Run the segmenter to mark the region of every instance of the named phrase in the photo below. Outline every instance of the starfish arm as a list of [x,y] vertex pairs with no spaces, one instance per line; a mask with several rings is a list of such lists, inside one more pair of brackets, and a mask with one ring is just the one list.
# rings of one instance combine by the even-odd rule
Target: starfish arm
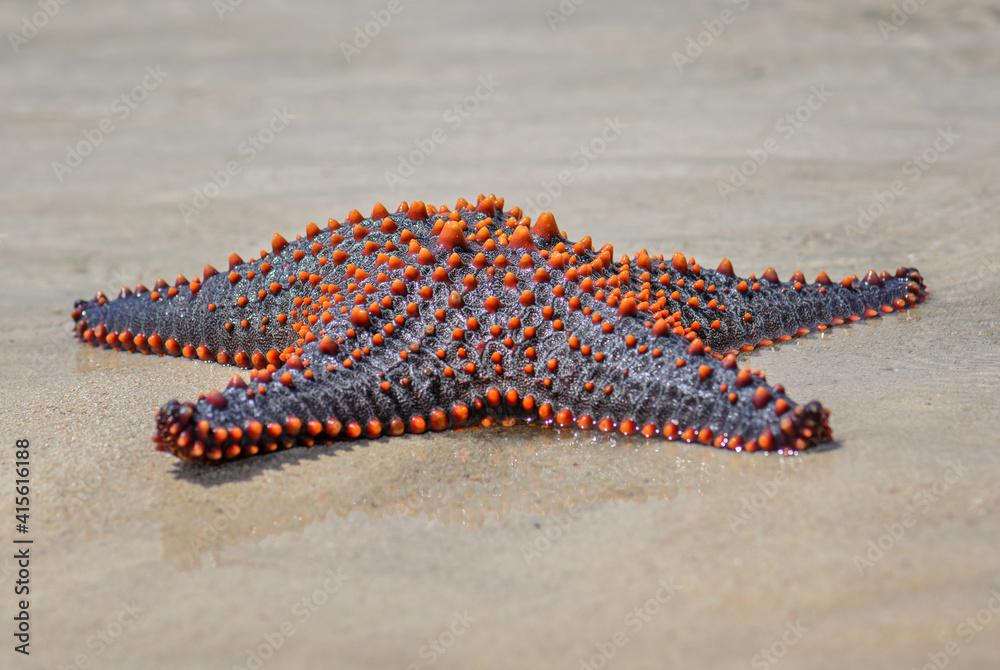
[[383,392],[378,381],[364,368],[354,369],[337,364],[334,357],[321,354],[313,343],[303,348],[304,359],[294,355],[286,360],[282,369],[273,373],[270,369],[251,372],[249,384],[237,375],[225,389],[204,395],[194,402],[171,401],[159,409],[155,439],[158,449],[170,451],[183,460],[199,462],[214,462],[270,452],[300,444],[311,445],[336,439],[376,438],[384,434],[401,434],[400,403],[394,396]]
[[117,299],[109,300],[102,292],[90,300],[77,301],[73,313],[76,336],[91,344],[144,353],[181,356],[258,369],[280,362],[281,354],[288,355],[289,348],[296,338],[287,321],[302,286],[314,287],[322,267],[318,258],[309,252],[319,227],[310,227],[307,237],[289,243],[280,235],[273,236],[271,253],[262,250],[260,258],[245,261],[235,252],[229,256],[229,271],[221,272],[206,264],[202,277],[190,281],[181,274],[172,286],[160,278],[151,290],[142,284],[133,289],[123,287]]
[[[807,284],[795,279],[786,282],[762,280],[750,284],[750,290],[742,293],[737,289],[730,301],[730,312],[717,343],[712,334],[705,334],[714,347],[722,351],[767,343],[814,330],[878,316],[912,306],[923,300],[926,292],[920,272],[913,268],[899,268],[895,274],[869,272],[863,279],[850,275],[834,285],[821,274],[821,281]],[[758,291],[752,287],[756,284],[761,287]]]
[[810,284],[800,272],[794,273],[788,281],[781,281],[773,268],[767,268],[761,276],[737,277],[729,260],[724,258],[717,270],[707,270],[678,252],[671,260],[663,259],[652,269],[657,277],[654,283],[663,289],[658,318],[667,318],[672,329],[680,334],[695,332],[717,351],[748,350],[809,332],[910,308],[925,299],[926,291],[922,276],[915,268],[898,268],[895,273],[870,271],[862,278],[852,274],[835,283],[823,272]]
[[[616,430],[626,435],[640,433],[648,438],[658,436],[739,450],[803,449],[831,439],[827,411],[816,401],[799,406],[781,386],[770,386],[761,373],[739,368],[733,354],[718,359],[700,338],[689,340],[672,333],[652,334],[642,318],[626,317],[618,319],[613,337],[597,338],[603,357],[583,351],[571,340],[548,347],[544,357],[560,362],[551,394],[543,394],[538,403],[552,404],[554,423],[566,427],[574,424],[583,429],[594,426],[605,432]],[[576,332],[583,325],[567,321],[567,329]]]
[[584,355],[564,338],[549,338],[538,346],[549,360],[561,361],[543,380],[521,372],[501,379],[491,375],[457,376],[443,373],[449,367],[437,355],[420,349],[401,359],[386,355],[369,357],[357,366],[345,367],[336,355],[324,355],[316,342],[305,346],[302,358],[291,356],[281,371],[252,372],[249,385],[237,375],[226,389],[208,394],[191,403],[170,402],[159,411],[155,439],[159,447],[189,461],[216,462],[304,444],[415,433],[514,420],[569,427],[662,437],[742,450],[803,449],[830,438],[827,413],[816,401],[799,407],[779,386],[770,386],[762,376],[738,367],[732,354],[720,360],[711,355],[700,340],[690,342],[675,335],[650,337],[641,323],[622,323],[622,330],[634,334],[641,343],[636,348],[613,347],[599,360]]
[[405,358],[387,350],[355,360],[349,355],[343,357],[328,337],[300,348],[301,354],[289,357],[280,370],[251,371],[249,383],[236,375],[226,389],[204,395],[195,402],[170,402],[159,410],[154,440],[160,448],[189,461],[212,462],[269,452],[301,444],[396,435],[478,424],[488,416],[499,416],[495,406],[487,405],[492,397],[480,380],[445,373],[448,365],[428,349],[407,350]]

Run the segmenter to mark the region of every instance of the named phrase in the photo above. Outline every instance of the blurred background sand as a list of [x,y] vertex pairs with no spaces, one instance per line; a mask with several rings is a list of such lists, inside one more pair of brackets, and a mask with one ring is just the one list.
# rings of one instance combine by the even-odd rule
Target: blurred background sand
[[[995,667],[1000,654],[1000,458],[997,450],[1000,278],[1000,10],[988,3],[898,3],[504,2],[212,3],[68,2],[22,43],[42,10],[34,2],[8,2],[0,10],[5,42],[0,50],[0,255],[4,266],[2,439],[30,438],[34,444],[34,653],[5,668],[662,668]],[[819,397],[829,408],[840,448],[793,458],[737,455],[699,447],[532,429],[468,431],[284,453],[218,468],[186,467],[151,449],[152,414],[161,403],[221,386],[231,368],[88,349],[72,340],[69,311],[74,299],[223,262],[230,250],[253,254],[277,230],[291,235],[311,221],[406,198],[448,203],[483,191],[506,195],[507,203],[553,209],[563,229],[629,250],[683,251],[710,265],[728,254],[738,270],[843,274],[915,264],[925,275],[932,296],[920,309],[757,352],[747,359],[801,401]],[[12,560],[0,560],[3,619],[13,614]],[[3,480],[13,479],[10,449],[0,452]],[[231,160],[238,169],[213,189]],[[11,495],[0,508],[11,519]]]

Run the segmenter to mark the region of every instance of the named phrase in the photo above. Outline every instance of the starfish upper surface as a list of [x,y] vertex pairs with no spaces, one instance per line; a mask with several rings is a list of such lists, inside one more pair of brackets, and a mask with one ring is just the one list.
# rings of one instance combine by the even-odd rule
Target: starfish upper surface
[[595,249],[589,237],[570,242],[547,211],[532,219],[493,196],[480,196],[474,205],[461,198],[453,208],[404,201],[393,214],[377,203],[368,217],[353,209],[344,220],[311,225],[291,243],[276,233],[271,250],[250,261],[232,253],[227,273],[206,266],[202,278],[126,289],[113,301],[100,293],[93,299],[75,304],[76,335],[93,345],[153,354],[181,356],[251,368],[248,381],[236,375],[226,389],[201,396],[196,402],[169,402],[159,410],[154,438],[158,448],[189,461],[218,462],[293,446],[519,420],[688,441],[737,450],[802,449],[832,439],[825,409],[815,401],[800,406],[758,372],[738,368],[735,353],[820,329],[912,307],[926,297],[922,276],[912,267],[832,281],[822,272],[811,284],[798,272],[782,282],[771,267],[758,276],[738,277],[727,258],[711,271],[679,252],[667,257],[641,252],[616,259],[610,244]]

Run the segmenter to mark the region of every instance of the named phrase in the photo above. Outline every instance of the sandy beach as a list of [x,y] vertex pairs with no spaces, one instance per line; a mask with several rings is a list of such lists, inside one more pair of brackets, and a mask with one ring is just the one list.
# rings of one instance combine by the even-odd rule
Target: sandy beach
[[[1000,12],[988,3],[790,2],[443,2],[283,3],[222,1],[169,3],[6,3],[0,10],[5,39],[0,67],[0,253],[5,271],[0,466],[4,543],[14,538],[14,441],[31,440],[31,655],[14,652],[17,563],[9,543],[0,555],[5,668],[462,668],[990,668],[1000,663],[1000,95]],[[231,250],[253,255],[278,231],[290,237],[312,221],[409,199],[448,202],[493,191],[530,212],[551,208],[569,234],[612,243],[617,251],[684,252],[711,266],[727,255],[739,271],[843,275],[912,265],[922,270],[931,294],[919,308],[765,348],[741,359],[801,400],[820,399],[831,411],[834,448],[787,457],[529,427],[468,430],[289,451],[214,468],[186,465],[152,449],[153,412],[164,402],[221,387],[234,369],[196,362],[91,349],[74,341],[69,313],[75,299],[224,263]]]

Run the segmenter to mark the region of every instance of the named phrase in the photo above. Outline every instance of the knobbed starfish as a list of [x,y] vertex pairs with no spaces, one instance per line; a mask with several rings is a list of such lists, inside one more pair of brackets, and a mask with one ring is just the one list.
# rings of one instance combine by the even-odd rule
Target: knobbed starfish
[[300,445],[521,421],[681,440],[741,451],[800,450],[832,439],[827,412],[817,401],[799,405],[759,372],[738,368],[736,353],[810,332],[911,307],[925,299],[922,275],[912,267],[833,281],[823,272],[810,284],[799,271],[783,282],[772,267],[759,276],[738,277],[727,258],[711,271],[679,252],[668,258],[643,251],[616,259],[610,244],[594,249],[590,236],[570,242],[547,211],[533,220],[494,196],[480,196],[474,206],[460,198],[454,208],[404,201],[392,215],[378,203],[367,218],[356,210],[322,228],[313,222],[291,243],[278,233],[256,260],[231,254],[227,273],[206,264],[202,278],[124,289],[115,301],[101,293],[74,306],[75,333],[86,343],[121,350],[201,359],[251,369],[248,381],[236,374],[225,389],[200,396],[196,402],[169,402],[158,411],[154,443],[186,461],[218,462]]

